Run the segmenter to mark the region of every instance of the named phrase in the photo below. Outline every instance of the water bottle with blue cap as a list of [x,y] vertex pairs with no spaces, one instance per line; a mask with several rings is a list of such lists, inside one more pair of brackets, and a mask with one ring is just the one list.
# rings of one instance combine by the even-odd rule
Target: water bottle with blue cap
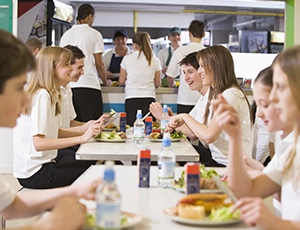
[[171,141],[170,132],[169,134],[168,132],[163,134],[162,145],[162,150],[159,155],[158,162],[158,183],[161,188],[168,188],[174,180],[176,158],[174,153],[171,148]]

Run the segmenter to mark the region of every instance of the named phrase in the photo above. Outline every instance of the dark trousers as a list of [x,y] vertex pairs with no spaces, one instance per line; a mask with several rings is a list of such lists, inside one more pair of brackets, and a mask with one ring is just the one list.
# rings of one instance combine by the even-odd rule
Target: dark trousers
[[189,113],[194,107],[194,105],[185,105],[177,104],[177,114],[182,113]]
[[211,151],[203,146],[201,142],[199,140],[198,146],[194,145],[193,146],[198,153],[199,153],[200,157],[200,163],[203,164],[208,167],[225,167],[227,166],[218,163],[212,158]]
[[[147,114],[149,111],[149,105],[153,102],[155,102],[155,98],[131,98],[125,100],[125,107],[127,123],[128,125],[132,126],[136,119],[136,114],[138,109],[141,109],[142,111],[143,116]],[[151,114],[150,115],[151,117]]]
[[41,169],[29,178],[23,179],[18,178],[19,183],[25,188],[38,189],[45,189],[50,188],[61,187],[70,185],[84,172],[92,165],[96,163],[96,161],[81,161],[75,159],[75,153],[79,146],[70,147],[68,148],[58,150],[58,156],[56,157],[54,162],[44,164]]
[[103,103],[101,90],[94,89],[88,88],[72,88],[73,98],[73,105],[77,116],[75,120],[83,122],[86,122],[90,120],[95,120],[99,118],[103,113]]

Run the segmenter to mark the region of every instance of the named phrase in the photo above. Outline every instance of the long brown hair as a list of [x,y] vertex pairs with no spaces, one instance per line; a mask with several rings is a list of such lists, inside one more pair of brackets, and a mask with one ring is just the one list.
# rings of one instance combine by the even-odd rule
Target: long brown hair
[[140,56],[141,52],[143,52],[148,62],[148,66],[152,65],[151,64],[152,59],[153,55],[150,40],[150,36],[148,33],[144,32],[137,32],[133,37],[132,39],[133,43],[134,43],[138,45],[140,49],[139,50],[139,54],[138,59]]
[[72,57],[71,51],[67,49],[59,47],[49,47],[51,46],[43,48],[38,54],[37,57],[37,67],[35,71],[31,73],[31,75],[27,85],[26,86],[25,92],[28,98],[31,102],[25,109],[24,113],[28,115],[31,111],[32,106],[31,106],[32,100],[36,93],[41,89],[45,89],[49,93],[52,106],[54,103],[56,106],[56,110],[55,115],[61,114],[61,100],[59,90],[56,86],[54,77],[56,73],[56,67],[61,63],[66,63],[70,61]]
[[214,87],[210,87],[208,99],[208,104],[207,104],[204,116],[204,125],[207,122],[209,114],[209,109],[212,98],[213,99],[219,94],[223,92],[229,88],[234,87],[240,90],[243,94],[245,99],[248,105],[250,117],[252,123],[252,118],[251,114],[250,105],[247,97],[239,85],[235,74],[234,67],[234,62],[231,54],[228,49],[222,46],[216,45],[198,51],[198,60],[201,59],[204,68],[206,73],[208,73],[212,75],[214,79]]
[[[298,45],[287,49],[280,53],[274,60],[272,64],[272,68],[274,65],[278,65],[283,72],[287,75],[288,81],[289,86],[296,103],[299,111],[300,111],[300,95],[299,91],[300,85],[300,67],[299,63],[300,57],[300,46]],[[293,170],[288,170],[292,168],[297,152],[297,144],[299,137],[300,131],[300,127],[298,123],[295,126],[295,138],[294,143],[290,152],[287,157],[285,164],[283,175],[286,177],[289,175],[293,174],[293,185],[295,190],[300,191],[300,171],[298,167]]]

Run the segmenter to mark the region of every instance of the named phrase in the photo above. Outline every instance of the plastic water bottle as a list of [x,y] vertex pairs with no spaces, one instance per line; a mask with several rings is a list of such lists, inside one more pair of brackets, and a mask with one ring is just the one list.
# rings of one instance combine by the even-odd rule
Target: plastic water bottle
[[96,210],[96,223],[95,230],[102,229],[104,230],[121,229],[121,211],[120,207],[121,201],[121,197],[116,185],[114,181],[115,179],[114,163],[111,161],[106,161],[106,168],[104,172],[104,182],[97,188],[96,193],[96,201],[97,205]]
[[164,105],[163,108],[163,113],[160,121],[161,131],[163,133],[166,127],[167,123],[168,123],[170,118],[168,113],[168,109],[167,105]]
[[170,134],[168,133],[164,133],[162,143],[162,150],[160,154],[159,153],[158,166],[158,183],[160,187],[165,188],[169,187],[170,184],[174,181],[175,167],[176,158],[171,148],[171,141]]
[[140,147],[141,146],[142,146],[145,136],[145,125],[142,119],[142,111],[140,110],[138,110],[136,116],[136,121],[134,122],[133,129],[133,140],[136,145]]

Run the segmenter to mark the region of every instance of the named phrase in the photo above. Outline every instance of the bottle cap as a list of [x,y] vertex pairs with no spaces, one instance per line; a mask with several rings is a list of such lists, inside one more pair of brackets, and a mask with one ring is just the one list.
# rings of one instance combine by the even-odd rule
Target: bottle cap
[[126,117],[126,112],[120,112],[120,117]]
[[136,118],[141,119],[142,117],[142,111],[141,110],[137,110]]
[[152,116],[149,116],[145,118],[145,121],[148,122],[152,122],[153,118],[152,120]]
[[168,112],[168,108],[167,105],[164,105],[163,108],[163,112]]
[[114,162],[112,161],[106,161],[105,165],[104,176],[104,180],[107,181],[114,181],[115,177],[115,173],[113,168],[114,164]]
[[162,145],[164,147],[172,146],[171,145],[171,140],[170,133],[167,132],[163,134]]

